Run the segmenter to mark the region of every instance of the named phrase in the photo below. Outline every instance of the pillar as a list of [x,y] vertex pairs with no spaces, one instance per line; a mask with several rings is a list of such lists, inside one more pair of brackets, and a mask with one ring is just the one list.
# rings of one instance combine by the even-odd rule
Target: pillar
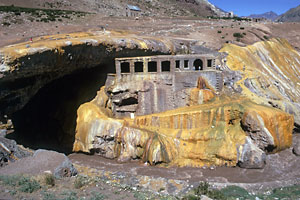
[[134,66],[134,61],[132,60],[129,61],[130,67],[130,74],[134,74],[135,73],[134,69],[135,71]]
[[115,59],[115,64],[116,72],[117,80],[120,81],[121,79],[121,66],[120,61],[116,60]]
[[158,59],[157,62],[157,73],[161,73],[162,72],[161,65],[161,60]]

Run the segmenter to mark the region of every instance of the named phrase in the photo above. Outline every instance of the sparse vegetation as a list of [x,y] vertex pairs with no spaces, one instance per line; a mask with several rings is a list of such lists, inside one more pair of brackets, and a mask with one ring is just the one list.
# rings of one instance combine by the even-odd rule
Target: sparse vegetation
[[220,29],[218,32],[219,34],[223,32],[221,31]]
[[18,190],[18,191],[27,193],[31,193],[41,188],[40,184],[35,180],[28,177],[16,175],[10,176],[5,175],[1,175],[0,177],[0,181],[5,185],[13,187]]
[[19,16],[23,13],[29,14],[31,17],[30,21],[33,21],[33,19],[38,22],[46,22],[55,21],[57,20],[62,21],[62,18],[66,18],[70,19],[72,17],[70,16],[79,17],[84,16],[88,14],[89,13],[78,11],[63,10],[55,9],[47,9],[31,8],[19,7],[12,5],[10,6],[0,6],[0,12],[11,13],[15,15],[15,16]]
[[239,40],[244,37],[244,35],[240,33],[236,33],[238,32],[234,33],[233,32],[233,37],[235,37],[237,41],[241,41]]
[[269,40],[269,37],[265,35],[263,36],[265,40]]
[[78,175],[75,180],[74,185],[75,188],[78,189],[79,189],[88,183],[88,181],[84,176]]
[[240,27],[240,30],[244,30],[245,28],[244,27]]
[[44,178],[44,180],[46,184],[46,185],[53,186],[55,185],[55,177],[51,174],[46,174]]
[[91,198],[90,196],[90,200],[103,200],[107,198],[106,196],[98,192],[93,192]]

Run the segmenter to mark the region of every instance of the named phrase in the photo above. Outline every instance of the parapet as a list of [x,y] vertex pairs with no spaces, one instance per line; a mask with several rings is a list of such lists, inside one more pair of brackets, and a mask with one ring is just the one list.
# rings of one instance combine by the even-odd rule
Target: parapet
[[162,55],[154,56],[138,57],[120,58],[116,58],[115,60],[116,76],[119,81],[122,74],[139,74],[144,73],[142,74],[165,73],[171,73],[189,71],[200,71],[213,70],[217,70],[219,65],[221,65],[221,61],[219,57],[212,54],[194,54],[190,55]]

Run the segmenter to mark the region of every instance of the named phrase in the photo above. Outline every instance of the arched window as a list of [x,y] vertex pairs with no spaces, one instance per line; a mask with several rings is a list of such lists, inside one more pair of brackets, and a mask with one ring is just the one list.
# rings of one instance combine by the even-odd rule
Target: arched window
[[203,70],[203,61],[201,59],[197,59],[195,60],[193,65],[195,70],[198,71],[199,70]]

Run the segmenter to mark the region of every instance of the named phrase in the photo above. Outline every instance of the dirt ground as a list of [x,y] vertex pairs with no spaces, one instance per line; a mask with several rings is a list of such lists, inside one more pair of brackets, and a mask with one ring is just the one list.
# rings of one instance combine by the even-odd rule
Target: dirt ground
[[[99,14],[94,14],[78,17],[74,17],[71,19],[63,19],[62,21],[48,22],[44,22],[28,21],[26,13],[19,16],[8,16],[2,13],[0,16],[0,22],[8,18],[13,19],[18,23],[12,23],[8,26],[0,25],[0,47],[24,41],[28,41],[32,38],[54,34],[60,34],[93,30],[95,31],[104,29],[109,30],[125,30],[138,35],[170,38],[179,39],[192,40],[196,43],[216,50],[220,49],[225,43],[234,43],[242,46],[250,44],[273,37],[282,37],[288,39],[295,48],[300,49],[300,23],[282,23],[263,22],[259,23],[251,22],[227,20],[211,20],[200,18],[155,18],[145,17],[134,19],[135,18],[113,17],[105,17]],[[238,32],[244,36],[239,41],[232,35]],[[18,17],[23,19],[18,21]]]

